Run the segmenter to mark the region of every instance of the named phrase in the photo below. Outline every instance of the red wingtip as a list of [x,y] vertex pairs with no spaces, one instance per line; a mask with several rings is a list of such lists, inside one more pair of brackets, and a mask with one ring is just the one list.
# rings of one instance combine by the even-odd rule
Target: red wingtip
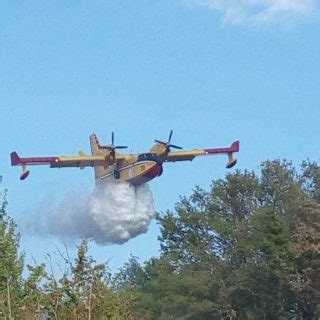
[[13,166],[21,163],[21,160],[16,152],[12,152],[10,155],[11,159],[11,165]]
[[233,152],[237,152],[239,151],[239,147],[240,143],[239,141],[235,141],[235,143],[234,141],[230,147],[230,151]]

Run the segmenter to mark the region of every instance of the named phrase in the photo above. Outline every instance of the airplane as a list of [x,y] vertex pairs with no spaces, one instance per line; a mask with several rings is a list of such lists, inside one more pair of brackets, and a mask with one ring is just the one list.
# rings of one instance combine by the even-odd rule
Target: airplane
[[[237,161],[233,156],[234,153],[239,151],[239,141],[233,142],[230,147],[221,148],[201,149],[184,150],[180,147],[171,143],[173,131],[171,130],[169,136],[168,141],[155,140],[156,144],[146,153],[122,154],[117,150],[126,148],[128,146],[114,145],[114,132],[112,132],[111,139],[111,144],[101,146],[95,133],[91,134],[89,138],[91,147],[91,155],[86,154],[84,151],[79,151],[79,155],[75,156],[63,156],[35,157],[21,158],[15,151],[10,154],[12,166],[22,166],[22,173],[19,180],[25,180],[29,175],[28,165],[50,165],[51,168],[57,168],[76,167],[83,169],[86,167],[93,167],[95,174],[95,181],[97,185],[106,181],[111,178],[122,181],[126,181],[134,185],[139,185],[147,182],[159,176],[163,173],[163,164],[167,162],[186,161],[192,161],[195,157],[200,156],[222,154],[226,154],[228,158],[226,168],[231,168],[235,165]],[[172,149],[178,149],[178,151],[172,151]]]

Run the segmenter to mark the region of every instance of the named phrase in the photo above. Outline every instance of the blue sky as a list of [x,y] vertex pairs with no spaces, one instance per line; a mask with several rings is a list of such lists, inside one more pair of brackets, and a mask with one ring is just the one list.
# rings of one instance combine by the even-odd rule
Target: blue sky
[[[19,181],[19,168],[10,167],[9,153],[14,150],[24,156],[75,154],[80,150],[89,151],[88,135],[95,130],[102,143],[110,140],[111,131],[115,131],[117,143],[129,145],[129,151],[143,151],[151,147],[155,138],[166,139],[170,130],[174,130],[173,142],[186,148],[228,146],[233,140],[240,139],[241,147],[237,168],[254,170],[266,159],[287,158],[297,165],[306,158],[319,160],[320,79],[319,2],[310,0],[228,1],[211,0],[113,1],[94,0],[90,1],[11,2],[3,3],[0,15],[0,108],[1,114],[0,173],[5,177],[1,187],[9,188],[9,210],[22,231],[30,216],[45,204],[49,207],[71,190],[91,190],[94,184],[92,168],[59,170],[46,167],[32,167],[30,177],[23,182]],[[180,195],[189,195],[196,184],[208,189],[212,179],[224,177],[226,159],[222,157],[209,157],[185,163],[166,164],[163,176],[150,182],[157,211],[172,209]],[[100,261],[110,260],[110,266],[115,270],[133,254],[145,260],[159,252],[157,225],[153,224],[147,233],[121,246],[115,245],[100,247],[92,244],[90,252]],[[61,240],[32,235],[24,230],[21,243],[29,263],[34,256],[38,262],[43,261],[45,253],[51,253],[61,246]]]

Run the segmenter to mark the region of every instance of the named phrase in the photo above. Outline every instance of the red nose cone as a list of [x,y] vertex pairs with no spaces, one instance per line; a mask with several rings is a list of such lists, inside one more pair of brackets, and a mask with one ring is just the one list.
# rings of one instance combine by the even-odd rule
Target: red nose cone
[[31,171],[27,170],[21,174],[20,179],[21,180],[23,180],[27,178],[30,172]]

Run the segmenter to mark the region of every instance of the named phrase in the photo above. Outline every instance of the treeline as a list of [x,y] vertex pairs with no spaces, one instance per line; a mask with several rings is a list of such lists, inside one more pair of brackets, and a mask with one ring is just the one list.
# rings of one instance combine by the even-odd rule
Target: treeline
[[[317,163],[305,161],[297,171],[289,162],[276,160],[262,163],[260,172],[237,171],[213,182],[209,191],[197,187],[190,197],[181,197],[174,210],[159,214],[157,218],[161,231],[160,237],[161,253],[159,258],[153,258],[141,265],[135,257],[129,260],[118,273],[112,275],[105,264],[97,264],[87,253],[88,242],[84,241],[79,245],[76,259],[70,259],[66,252],[61,254],[65,265],[58,280],[48,265],[24,266],[23,255],[19,254],[19,236],[12,221],[6,220],[0,225],[0,319],[111,319],[307,319],[320,319],[320,168]],[[23,278],[22,273],[26,267],[29,274]]]

